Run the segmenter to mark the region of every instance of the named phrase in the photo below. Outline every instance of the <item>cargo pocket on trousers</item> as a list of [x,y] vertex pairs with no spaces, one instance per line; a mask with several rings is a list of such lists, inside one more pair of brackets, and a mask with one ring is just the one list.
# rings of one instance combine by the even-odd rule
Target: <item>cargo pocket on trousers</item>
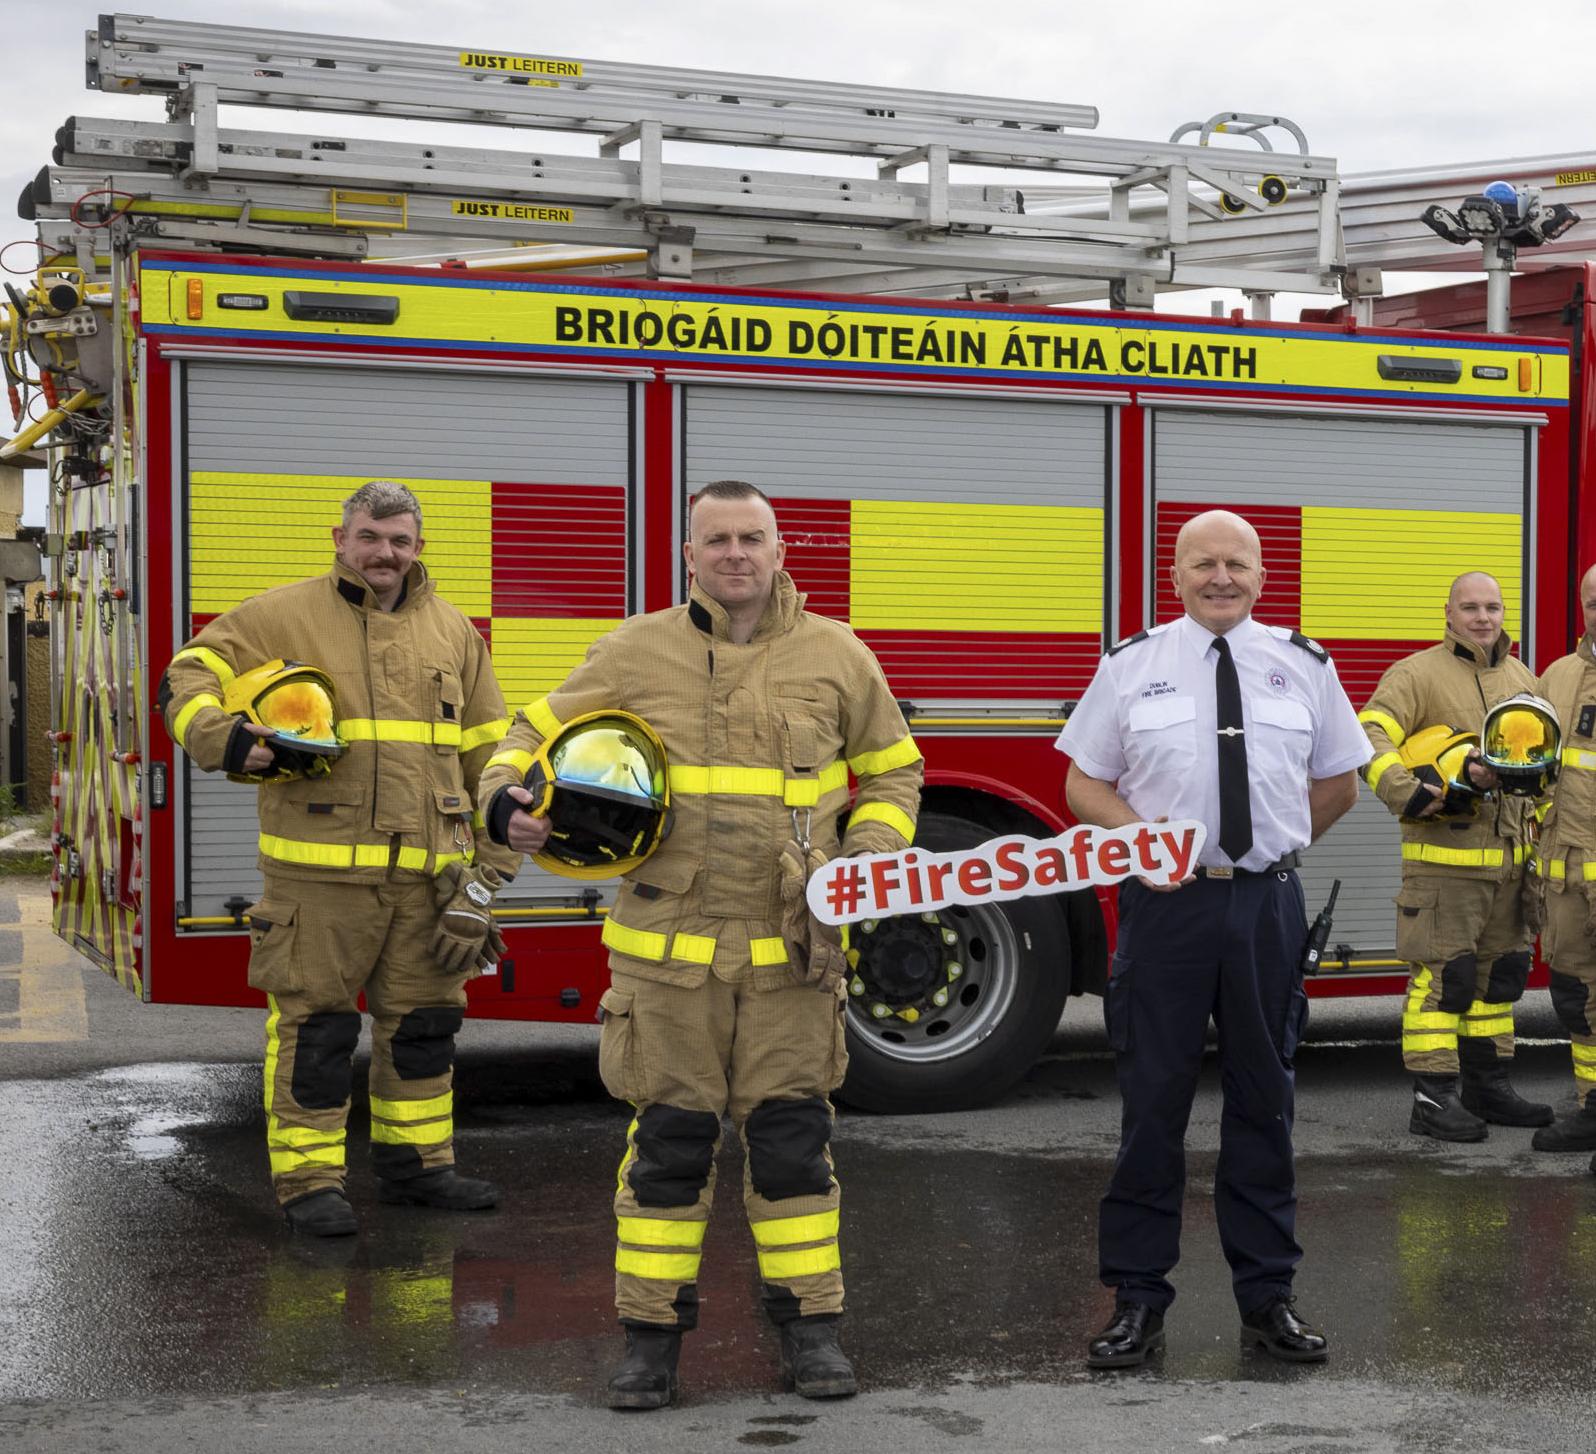
[[1117,954],[1113,958],[1109,979],[1104,992],[1104,1017],[1109,1047],[1116,1052],[1128,1052],[1132,1047],[1131,1020],[1131,963],[1124,956]]
[[1541,935],[1546,925],[1545,887],[1537,872],[1528,871],[1523,874],[1520,885],[1520,907],[1527,931],[1532,937]]
[[1295,1052],[1304,1038],[1309,1019],[1309,1000],[1302,982],[1299,976],[1294,985],[1287,1003],[1285,1019],[1280,1042],[1280,1057],[1287,1066],[1292,1064]]
[[599,1004],[602,1021],[599,1055],[599,1068],[601,1080],[610,1094],[617,1099],[634,1102],[638,1099],[635,1041],[632,1014],[634,994],[611,987],[605,991]]
[[247,981],[252,987],[274,996],[297,991],[303,986],[296,948],[297,932],[296,905],[263,899],[245,910],[250,929],[251,945]]
[[1397,957],[1410,962],[1433,963],[1442,958],[1436,951],[1436,923],[1439,889],[1438,885],[1419,882],[1403,885],[1395,899],[1397,914],[1395,949]]
[[847,995],[844,987],[839,985],[836,999],[835,1016],[833,1029],[832,1060],[828,1090],[835,1090],[843,1084],[849,1065],[849,1053],[847,1048],[846,1023]]

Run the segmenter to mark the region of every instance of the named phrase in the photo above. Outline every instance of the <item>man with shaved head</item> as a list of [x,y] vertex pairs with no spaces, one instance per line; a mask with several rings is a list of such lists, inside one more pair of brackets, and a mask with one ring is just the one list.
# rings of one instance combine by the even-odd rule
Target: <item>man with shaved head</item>
[[[1383,803],[1401,821],[1402,885],[1397,897],[1396,954],[1411,966],[1402,1021],[1402,1061],[1415,1078],[1409,1131],[1449,1142],[1484,1140],[1488,1125],[1541,1126],[1553,1120],[1550,1107],[1526,1101],[1510,1085],[1507,1069],[1514,1052],[1513,1005],[1524,994],[1535,927],[1526,920],[1525,875],[1534,823],[1532,799],[1498,792],[1496,776],[1471,747],[1460,770],[1430,761],[1420,744],[1481,732],[1485,712],[1507,698],[1536,689],[1535,675],[1513,655],[1499,582],[1485,571],[1468,571],[1454,579],[1445,604],[1445,635],[1439,644],[1399,660],[1387,670],[1360,716],[1374,753],[1364,777]],[[1454,732],[1415,736],[1440,726]]]
[[1536,1131],[1531,1143],[1538,1151],[1596,1151],[1596,750],[1596,567],[1590,568],[1580,582],[1579,599],[1584,629],[1575,651],[1551,664],[1540,677],[1538,691],[1556,710],[1562,731],[1562,763],[1532,865],[1546,896],[1542,948],[1551,968],[1551,998],[1558,1016],[1569,1033],[1577,1110]]
[[1135,1367],[1163,1344],[1163,1315],[1176,1294],[1168,1276],[1178,1259],[1184,1180],[1184,1139],[1210,1019],[1217,1025],[1224,1106],[1213,1203],[1246,1341],[1285,1361],[1322,1361],[1327,1339],[1296,1316],[1291,1293],[1297,1261],[1293,1148],[1293,1056],[1308,1014],[1300,970],[1309,927],[1296,868],[1300,853],[1356,801],[1356,770],[1370,751],[1326,651],[1294,629],[1257,624],[1250,616],[1265,580],[1258,535],[1246,519],[1214,510],[1188,521],[1178,535],[1170,579],[1186,610],[1183,618],[1137,633],[1110,650],[1057,743],[1072,758],[1065,791],[1079,820],[1110,827],[1164,818],[1200,820],[1208,833],[1192,878],[1167,889],[1129,880],[1120,890],[1118,938],[1104,1003],[1123,1102],[1121,1146],[1099,1221],[1100,1278],[1116,1295],[1112,1321],[1088,1344],[1089,1367]]

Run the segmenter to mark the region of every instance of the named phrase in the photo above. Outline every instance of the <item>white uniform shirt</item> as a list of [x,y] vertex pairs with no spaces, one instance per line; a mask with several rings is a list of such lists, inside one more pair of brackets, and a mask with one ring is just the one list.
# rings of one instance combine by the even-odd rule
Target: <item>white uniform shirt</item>
[[1055,743],[1089,776],[1111,783],[1141,820],[1194,819],[1205,823],[1208,838],[1198,860],[1203,866],[1262,869],[1311,842],[1308,781],[1336,776],[1368,762],[1372,750],[1331,662],[1292,642],[1289,629],[1262,625],[1249,618],[1226,633],[1239,678],[1250,784],[1253,846],[1237,865],[1220,849],[1215,636],[1187,615],[1116,649],[1103,658],[1090,686]]

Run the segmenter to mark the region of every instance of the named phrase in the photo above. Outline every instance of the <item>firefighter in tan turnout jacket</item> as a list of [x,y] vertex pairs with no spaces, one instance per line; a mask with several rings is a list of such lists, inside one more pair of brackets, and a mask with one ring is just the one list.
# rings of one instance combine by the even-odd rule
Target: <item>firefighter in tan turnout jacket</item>
[[174,655],[162,686],[168,731],[202,770],[267,776],[278,766],[263,731],[223,708],[229,687],[251,670],[280,659],[313,665],[331,680],[342,752],[325,775],[262,782],[257,792],[263,897],[247,911],[251,927],[250,984],[268,995],[265,1091],[268,1148],[276,1195],[294,1229],[325,1236],[354,1232],[356,1222],[345,1196],[345,1131],[362,992],[372,1018],[371,1149],[382,1200],[457,1209],[491,1206],[498,1190],[453,1170],[452,1069],[467,980],[497,953],[487,905],[501,879],[513,875],[519,855],[474,837],[472,796],[481,769],[508,725],[486,646],[465,616],[438,596],[421,563],[420,505],[404,485],[376,480],[346,501],[332,569],[326,575],[266,591],[218,617]]
[[1496,792],[1495,776],[1472,749],[1461,770],[1482,799],[1464,803],[1417,763],[1404,760],[1403,747],[1424,729],[1445,726],[1478,735],[1487,709],[1518,693],[1534,690],[1535,676],[1510,651],[1499,584],[1489,575],[1472,571],[1454,581],[1446,607],[1446,632],[1442,643],[1399,660],[1387,670],[1360,716],[1375,754],[1363,774],[1380,799],[1401,821],[1402,885],[1397,897],[1396,954],[1411,964],[1402,1023],[1403,1064],[1416,1075],[1410,1130],[1452,1142],[1484,1139],[1488,1123],[1543,1126],[1553,1118],[1550,1108],[1525,1101],[1509,1085],[1506,1068],[1514,1051],[1513,1004],[1522,997],[1531,964],[1534,927],[1525,921],[1525,875],[1534,827],[1534,801]]
[[1545,920],[1541,948],[1550,966],[1552,1003],[1571,1040],[1572,1067],[1578,1106],[1575,1112],[1536,1132],[1532,1143],[1537,1150],[1596,1150],[1596,750],[1596,566],[1583,576],[1579,592],[1585,631],[1574,652],[1553,662],[1540,677],[1539,694],[1554,706],[1562,729],[1561,767],[1535,853],[1534,870],[1544,892]]
[[[628,1350],[609,1387],[612,1407],[660,1407],[673,1397],[681,1335],[696,1326],[698,1273],[723,1116],[729,1114],[745,1145],[744,1194],[768,1312],[780,1328],[784,1375],[802,1395],[852,1394],[855,1378],[835,1335],[844,1297],[838,1242],[839,1191],[829,1148],[833,1112],[828,1098],[845,1071],[843,976],[794,962],[783,936],[782,852],[804,836],[824,856],[901,849],[914,837],[922,759],[874,656],[844,625],[810,614],[781,565],[784,549],[768,499],[751,485],[723,480],[704,487],[693,504],[686,554],[693,578],[688,604],[628,620],[596,643],[563,685],[521,710],[482,779],[491,833],[528,852],[544,847],[549,820],[528,815],[522,780],[539,745],[581,714],[618,708],[646,720],[666,749],[674,827],[662,846],[628,874],[604,929],[613,981],[602,1002],[601,1069],[607,1088],[636,1107],[617,1184],[616,1290]],[[850,769],[859,778],[858,798],[839,844],[838,819],[848,812]]]

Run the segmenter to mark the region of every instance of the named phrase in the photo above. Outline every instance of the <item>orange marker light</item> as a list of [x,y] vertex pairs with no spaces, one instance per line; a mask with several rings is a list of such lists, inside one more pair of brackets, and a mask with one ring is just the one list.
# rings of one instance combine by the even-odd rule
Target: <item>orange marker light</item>
[[203,279],[190,277],[187,281],[187,317],[192,320],[203,318],[204,308]]
[[1518,362],[1518,388],[1520,392],[1531,392],[1533,387],[1533,360],[1528,357],[1519,357]]

